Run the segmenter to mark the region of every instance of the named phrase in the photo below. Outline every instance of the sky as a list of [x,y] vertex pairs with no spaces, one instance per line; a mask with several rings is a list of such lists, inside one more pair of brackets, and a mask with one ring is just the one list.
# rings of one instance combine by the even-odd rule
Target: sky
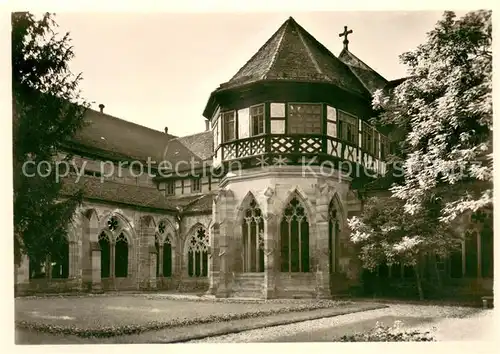
[[70,66],[73,73],[82,73],[83,80],[80,86],[85,99],[91,102],[95,110],[102,102],[105,113],[161,131],[167,126],[170,134],[181,136],[203,131],[206,127],[202,113],[210,94],[222,83],[229,80],[273,34],[290,15],[334,54],[338,55],[342,48],[342,39],[338,35],[346,25],[354,31],[349,37],[349,50],[388,80],[404,77],[407,69],[399,61],[399,55],[415,48],[425,41],[427,32],[431,30],[442,15],[442,11],[410,12],[358,12],[215,13],[57,13],[55,18],[61,33],[69,31],[75,54]]

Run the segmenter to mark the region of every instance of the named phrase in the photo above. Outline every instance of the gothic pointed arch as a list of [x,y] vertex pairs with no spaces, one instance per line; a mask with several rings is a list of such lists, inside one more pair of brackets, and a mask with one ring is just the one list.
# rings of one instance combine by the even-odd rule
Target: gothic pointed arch
[[156,237],[156,242],[155,244],[157,252],[157,275],[160,276],[168,277],[172,276],[173,270],[173,242],[174,238],[173,235],[174,229],[168,224],[166,220],[162,219],[158,223],[155,235]]
[[129,240],[124,232],[120,232],[120,234],[116,238],[114,246],[115,248],[115,255],[114,259],[115,265],[115,277],[128,277],[129,257]]
[[313,210],[313,206],[307,195],[300,186],[295,186],[288,191],[283,201],[282,210],[286,209],[289,204],[291,200],[296,199],[300,201],[302,205],[309,220],[313,218],[314,213]]
[[108,230],[116,237],[123,232],[127,239],[127,241],[131,246],[136,238],[136,234],[135,229],[132,224],[123,214],[114,211],[107,214],[99,221],[99,225],[101,230],[105,229]]
[[337,193],[336,192],[331,199],[328,206],[328,227],[329,236],[328,234],[329,254],[329,270],[330,274],[334,273],[339,271],[340,241],[340,235],[341,231],[344,226],[344,221],[345,219],[341,203]]
[[243,201],[241,207],[241,220],[239,219],[241,230],[243,250],[243,272],[264,272],[264,243],[263,239],[264,227],[264,222],[263,213],[253,194],[249,192]]
[[63,236],[56,242],[55,242],[51,248],[50,257],[50,265],[51,277],[54,279],[66,279],[69,277],[70,257],[70,249],[69,234]]
[[307,211],[303,200],[297,192],[289,196],[281,216],[280,228],[281,258],[281,272],[310,272],[310,254],[309,231],[310,225]]
[[110,268],[111,262],[111,241],[110,234],[103,230],[98,237],[98,242],[100,249],[101,256],[100,259],[101,278],[106,278],[110,277],[111,273],[111,266]]
[[136,237],[132,224],[121,214],[116,212],[112,212],[107,214],[101,219],[99,224],[101,228],[99,235],[99,243],[101,251],[101,278],[112,277],[122,278],[129,276],[129,269],[131,262],[133,242]]
[[245,212],[246,210],[253,201],[256,201],[255,195],[252,191],[248,191],[244,198],[242,200],[238,207],[236,209],[236,217],[235,219],[237,223],[241,223],[243,220],[245,216]]
[[209,239],[208,231],[201,223],[197,223],[191,228],[187,238],[185,248],[186,252],[185,253],[187,260],[188,275],[191,277],[206,277],[208,274],[208,261]]

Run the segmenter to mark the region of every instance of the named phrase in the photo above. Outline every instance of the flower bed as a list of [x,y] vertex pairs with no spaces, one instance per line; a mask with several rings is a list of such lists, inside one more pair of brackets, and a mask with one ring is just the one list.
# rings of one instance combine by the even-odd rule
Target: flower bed
[[352,335],[342,336],[340,339],[341,342],[408,342],[431,341],[436,341],[430,331],[423,332],[418,330],[403,330],[401,321],[395,321],[394,325],[390,327],[377,322],[376,326],[370,331],[363,333],[356,333]]

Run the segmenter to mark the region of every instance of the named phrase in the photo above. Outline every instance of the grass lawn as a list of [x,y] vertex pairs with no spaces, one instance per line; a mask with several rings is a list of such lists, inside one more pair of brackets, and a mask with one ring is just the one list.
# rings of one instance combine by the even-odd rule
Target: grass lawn
[[334,308],[346,306],[348,302],[324,300],[238,302],[226,301],[196,301],[181,299],[158,298],[145,296],[122,296],[116,296],[17,298],[15,302],[15,319],[17,328],[32,329],[52,333],[72,334],[84,337],[107,337],[126,334],[134,334],[154,330],[215,322],[222,322],[248,318],[253,318],[292,312],[328,308]]

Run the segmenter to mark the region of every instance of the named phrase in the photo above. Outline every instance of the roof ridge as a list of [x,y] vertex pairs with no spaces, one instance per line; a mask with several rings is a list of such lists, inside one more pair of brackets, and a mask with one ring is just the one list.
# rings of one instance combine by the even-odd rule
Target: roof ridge
[[[308,31],[298,23],[297,24],[298,28],[300,28],[309,38],[319,49],[324,51],[327,56],[336,61],[347,68],[349,72],[353,73],[352,72],[352,71],[346,63],[345,63],[339,58],[323,44],[318,40]],[[366,89],[365,85],[363,84],[359,78],[355,75],[356,80],[362,84],[362,87]],[[369,89],[367,92],[370,93]]]
[[[288,17],[290,18],[275,32],[275,34],[282,30],[282,33],[275,51],[273,54],[273,56],[269,66],[263,75],[261,79],[263,79],[267,78],[268,73],[271,71],[275,64],[281,47],[283,42],[283,39],[286,33],[286,29],[291,21],[295,22],[295,21],[292,17]],[[274,36],[274,35],[269,38],[270,41]]]
[[170,134],[168,134],[159,130],[148,127],[131,121],[116,117],[112,115],[98,111],[95,110],[91,108],[87,109],[102,116],[127,123],[128,124],[133,125],[140,128],[158,133],[162,134],[168,137],[172,137],[170,139],[176,138],[177,136]]
[[[120,185],[126,185],[131,187],[135,187],[141,189],[147,189],[153,191],[158,191],[157,187],[152,187],[144,185],[140,185],[127,183],[123,183],[110,179],[108,179],[104,178],[104,181],[100,183],[104,183]],[[97,180],[101,180],[102,177],[97,177],[85,175],[81,180],[84,182],[87,180],[91,180],[92,181]],[[161,194],[162,193],[158,194],[161,195]]]
[[[366,69],[370,70],[380,77],[381,78],[388,82],[390,80],[388,80],[375,70],[354,54],[350,51],[349,50],[344,48],[340,54],[338,59],[343,60],[339,58],[341,57],[343,53],[347,52],[348,54],[353,56],[355,60],[359,61],[360,63],[366,67]],[[345,63],[349,66],[351,65],[349,64]]]
[[250,59],[245,62],[245,63],[227,82],[229,82],[233,80],[237,77],[238,77],[241,72],[246,68],[249,63],[253,61],[253,59],[257,57],[272,40],[279,31],[286,26],[289,21],[287,21],[281,25],[273,34],[273,35],[269,37],[267,41],[252,55]]
[[211,130],[206,130],[204,131],[188,135],[182,136],[177,137],[170,140],[177,140],[190,137],[207,133],[211,133]]
[[[331,79],[326,75],[324,74],[319,65],[316,59],[313,55],[311,50],[304,39],[304,38],[301,32],[301,28],[300,28],[296,26],[297,30],[297,33],[302,43],[306,49],[307,52],[309,57],[313,63],[317,71],[322,75],[323,75],[329,79]],[[298,25],[296,22],[295,23]]]

